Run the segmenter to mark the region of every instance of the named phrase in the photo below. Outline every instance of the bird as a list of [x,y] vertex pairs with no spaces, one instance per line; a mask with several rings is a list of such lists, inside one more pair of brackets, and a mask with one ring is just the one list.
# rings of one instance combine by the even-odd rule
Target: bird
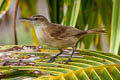
[[23,21],[27,21],[29,22],[33,25],[38,39],[42,44],[52,47],[58,48],[58,49],[60,52],[54,56],[50,58],[47,62],[50,63],[55,61],[55,57],[56,58],[63,53],[64,49],[69,48],[67,47],[72,47],[72,53],[69,58],[64,62],[67,63],[72,61],[72,59],[71,59],[76,50],[76,45],[79,40],[84,36],[90,34],[105,33],[105,30],[102,28],[101,27],[99,28],[92,29],[84,31],[81,30],[73,27],[71,26],[65,26],[60,24],[52,23],[50,21],[49,22],[47,18],[41,15],[34,15],[26,18],[21,18],[19,19]]

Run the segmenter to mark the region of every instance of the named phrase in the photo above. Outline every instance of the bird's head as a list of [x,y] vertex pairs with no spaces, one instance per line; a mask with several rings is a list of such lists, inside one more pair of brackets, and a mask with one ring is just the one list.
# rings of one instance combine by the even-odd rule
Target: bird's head
[[20,18],[21,21],[26,21],[32,23],[33,25],[37,25],[41,24],[48,23],[48,21],[44,16],[40,15],[34,15],[36,16],[32,16],[27,18]]

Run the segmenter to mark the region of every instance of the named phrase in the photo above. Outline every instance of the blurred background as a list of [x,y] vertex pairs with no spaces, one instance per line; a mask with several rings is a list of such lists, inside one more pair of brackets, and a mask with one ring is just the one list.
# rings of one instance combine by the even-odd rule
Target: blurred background
[[[33,26],[31,29],[29,23],[25,22],[25,23],[19,21],[19,18],[22,17],[27,17],[38,14],[47,17],[48,20],[54,23],[63,24],[63,25],[75,27],[82,30],[86,30],[94,28],[103,27],[104,27],[107,32],[106,34],[89,35],[80,40],[81,43],[78,43],[78,48],[82,48],[89,49],[99,50],[107,52],[112,52],[115,54],[119,54],[120,50],[119,52],[120,36],[119,38],[120,32],[120,1],[118,0],[18,0],[18,6],[17,10],[16,23],[16,28],[18,44],[21,45],[36,45],[40,44],[36,37],[35,32]],[[14,39],[13,22],[13,17],[15,6],[15,1],[17,1],[17,0],[0,0],[0,45],[14,45]]]
[[[18,40],[18,44],[29,45],[34,45],[34,43],[32,37],[31,29],[29,27],[28,23],[25,23],[24,25],[24,23],[19,21],[19,18],[22,17],[28,17],[33,15],[40,14],[46,16],[49,20],[49,18],[48,8],[46,0],[33,0],[35,1],[31,0],[29,1],[27,0],[20,0],[18,4],[17,14],[16,21],[17,36]],[[8,9],[9,10],[5,10],[1,11],[0,22],[0,45],[3,45],[14,44],[14,39],[13,26],[12,28],[13,24],[13,16],[15,4],[15,0],[2,0],[1,3],[1,4],[4,3],[4,4]]]

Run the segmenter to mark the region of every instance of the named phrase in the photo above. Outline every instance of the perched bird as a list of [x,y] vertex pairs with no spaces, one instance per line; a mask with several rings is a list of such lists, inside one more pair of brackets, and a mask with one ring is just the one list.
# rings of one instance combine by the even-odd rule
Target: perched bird
[[34,15],[36,16],[32,16],[27,18],[19,18],[23,21],[29,21],[34,26],[36,34],[41,43],[42,43],[49,46],[57,48],[61,51],[60,52],[49,60],[48,62],[53,62],[57,56],[58,56],[63,53],[63,51],[65,48],[72,47],[72,53],[68,59],[69,60],[64,61],[67,63],[71,61],[72,56],[74,53],[76,49],[76,44],[84,35],[93,34],[99,33],[103,33],[106,31],[100,28],[94,29],[93,29],[85,31],[82,31],[76,28],[69,26],[65,26],[60,24],[50,23],[44,16],[40,15]]

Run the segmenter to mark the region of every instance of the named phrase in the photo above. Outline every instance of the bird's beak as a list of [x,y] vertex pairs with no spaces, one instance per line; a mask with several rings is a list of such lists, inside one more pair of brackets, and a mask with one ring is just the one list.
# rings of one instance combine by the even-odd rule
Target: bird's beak
[[24,21],[29,22],[33,20],[32,18],[19,18],[20,21]]

